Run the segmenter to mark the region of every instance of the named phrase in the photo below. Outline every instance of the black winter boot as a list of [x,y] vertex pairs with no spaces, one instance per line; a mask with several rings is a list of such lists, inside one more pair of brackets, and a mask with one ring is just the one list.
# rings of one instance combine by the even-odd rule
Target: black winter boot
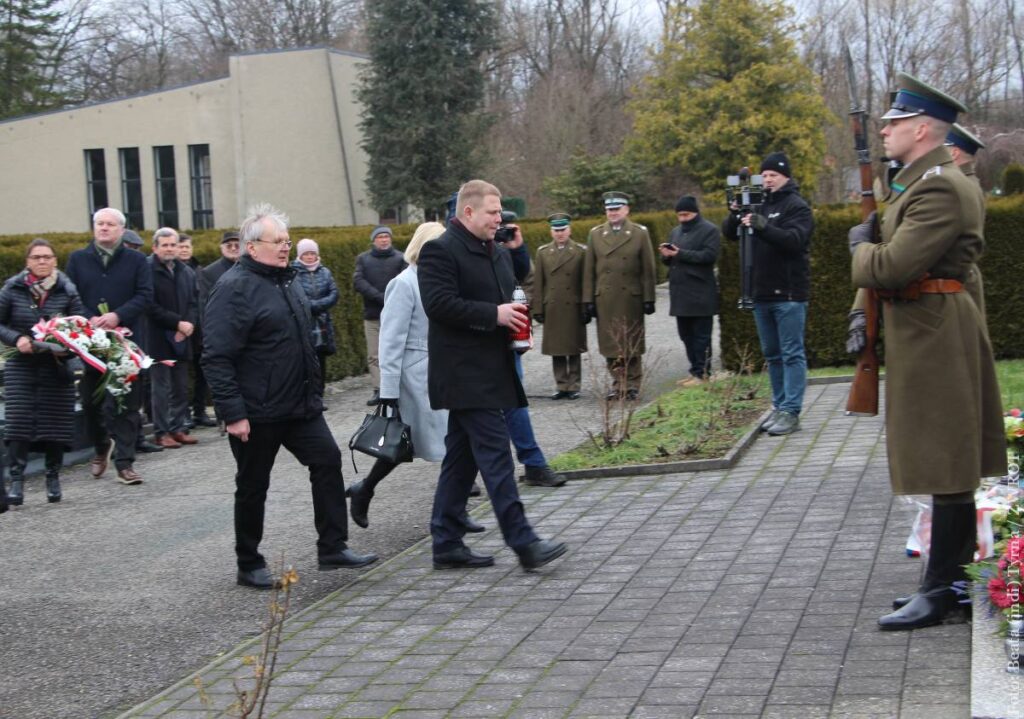
[[61,468],[63,464],[63,452],[59,449],[48,448],[46,454],[46,494],[48,503],[56,503],[61,501],[62,495],[59,474]]
[[374,490],[377,484],[387,476],[397,465],[382,459],[377,459],[366,478],[351,485],[346,489],[346,494],[350,499],[350,513],[353,520],[357,525],[363,528],[368,528],[368,510],[370,502],[374,495]]
[[10,441],[7,443],[8,449],[9,475],[11,480],[7,495],[7,503],[12,506],[19,506],[23,504],[24,498],[24,470],[27,464],[28,452],[28,444],[20,441]]

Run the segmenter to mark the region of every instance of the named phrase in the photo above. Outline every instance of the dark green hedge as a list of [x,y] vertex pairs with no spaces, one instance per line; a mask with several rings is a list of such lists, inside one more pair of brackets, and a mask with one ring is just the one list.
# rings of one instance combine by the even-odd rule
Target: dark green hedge
[[[808,359],[812,367],[851,363],[844,350],[847,312],[853,297],[846,237],[848,228],[860,220],[855,206],[831,206],[815,208],[816,229],[812,242],[812,298],[809,306],[807,336]],[[998,358],[1024,357],[1024,321],[1021,309],[1021,280],[1024,276],[1024,254],[1019,249],[1024,227],[1024,197],[990,200],[986,228],[987,251],[981,265],[984,276],[989,327]],[[308,236],[319,243],[323,263],[333,271],[341,298],[333,312],[339,352],[328,360],[328,379],[335,380],[367,371],[361,300],[351,285],[356,255],[368,249],[370,226],[325,228],[292,228],[290,233],[294,241]],[[723,241],[718,273],[722,296],[722,347],[727,365],[735,367],[741,349],[761,358],[752,313],[738,311],[738,250],[736,242]],[[68,254],[91,240],[87,234],[57,234],[0,236],[0,279],[9,277],[24,267],[25,246],[35,236],[46,237],[56,248],[61,268],[65,266]],[[676,223],[674,212],[633,214],[632,219],[648,227],[654,247],[664,241]],[[205,265],[219,258],[220,229],[192,233],[196,258]],[[545,220],[528,220],[520,223],[531,254],[550,240],[549,226]],[[573,222],[573,239],[584,243],[591,228],[603,222],[603,218],[583,218]],[[396,247],[404,248],[413,234],[415,224],[393,226]],[[710,222],[720,224],[725,215],[723,208],[709,208],[704,214]],[[659,281],[666,278],[666,268],[658,261]],[[658,312],[668,312],[668,307],[659,307]]]

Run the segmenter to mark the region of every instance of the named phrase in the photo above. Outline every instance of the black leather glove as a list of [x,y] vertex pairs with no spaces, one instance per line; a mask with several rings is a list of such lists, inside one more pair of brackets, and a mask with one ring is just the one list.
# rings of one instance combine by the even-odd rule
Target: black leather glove
[[532,316],[535,322],[542,324],[544,323],[544,319],[545,315],[543,314],[533,314]]
[[382,407],[386,409],[398,409],[398,398],[380,398],[379,402]]
[[650,315],[655,313],[655,302],[643,302],[643,310],[645,315]]
[[849,324],[846,345],[846,351],[852,355],[859,355],[864,349],[866,345],[866,331],[867,327],[865,313],[861,310],[853,310],[848,314]]
[[762,215],[753,212],[750,216],[751,220],[749,225],[754,229],[759,231],[764,230],[768,223],[766,218]]
[[877,212],[872,212],[864,222],[851,228],[848,233],[849,247],[851,255],[855,253],[857,246],[864,243],[873,243],[876,236]]
[[597,314],[596,305],[593,303],[586,303],[584,306],[584,310],[588,318],[587,322],[589,322],[589,319],[596,319],[598,315]]

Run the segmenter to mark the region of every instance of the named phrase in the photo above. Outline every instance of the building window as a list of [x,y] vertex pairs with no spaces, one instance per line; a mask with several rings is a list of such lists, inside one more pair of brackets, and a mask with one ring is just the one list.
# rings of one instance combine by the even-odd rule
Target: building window
[[87,185],[87,190],[89,213],[89,221],[88,226],[92,227],[93,222],[92,217],[97,210],[105,208],[109,206],[105,165],[104,149],[87,149],[84,151]]
[[153,146],[156,183],[157,205],[157,224],[161,227],[167,227],[178,228],[178,207],[176,189],[174,152],[173,146]]
[[139,148],[119,148],[119,155],[121,179],[122,201],[128,228],[137,230],[144,228],[144,220],[139,152]]
[[214,227],[212,193],[212,186],[209,144],[189,145],[192,212],[192,229],[209,229]]

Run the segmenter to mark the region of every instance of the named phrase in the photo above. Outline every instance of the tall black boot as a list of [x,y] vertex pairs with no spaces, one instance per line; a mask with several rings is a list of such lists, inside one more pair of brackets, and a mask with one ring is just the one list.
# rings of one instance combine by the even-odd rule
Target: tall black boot
[[919,628],[941,623],[951,615],[969,613],[970,607],[966,590],[966,574],[963,566],[972,562],[976,544],[976,515],[973,498],[970,502],[950,503],[940,500],[933,503],[932,530],[928,563],[923,584],[917,593],[907,598],[908,602],[896,611],[881,618],[878,623],[883,630],[902,630]]
[[12,506],[19,506],[23,504],[24,498],[24,470],[27,464],[29,443],[18,441],[7,441],[8,453],[9,473],[11,481],[7,494],[7,503]]
[[47,502],[52,503],[61,502],[62,496],[59,474],[60,470],[63,464],[63,451],[59,445],[55,447],[52,445],[46,449],[46,490]]
[[350,499],[350,513],[353,520],[357,525],[363,528],[368,528],[368,510],[370,502],[374,495],[374,490],[377,484],[393,471],[397,464],[378,458],[365,479],[354,483],[347,488],[346,494]]

